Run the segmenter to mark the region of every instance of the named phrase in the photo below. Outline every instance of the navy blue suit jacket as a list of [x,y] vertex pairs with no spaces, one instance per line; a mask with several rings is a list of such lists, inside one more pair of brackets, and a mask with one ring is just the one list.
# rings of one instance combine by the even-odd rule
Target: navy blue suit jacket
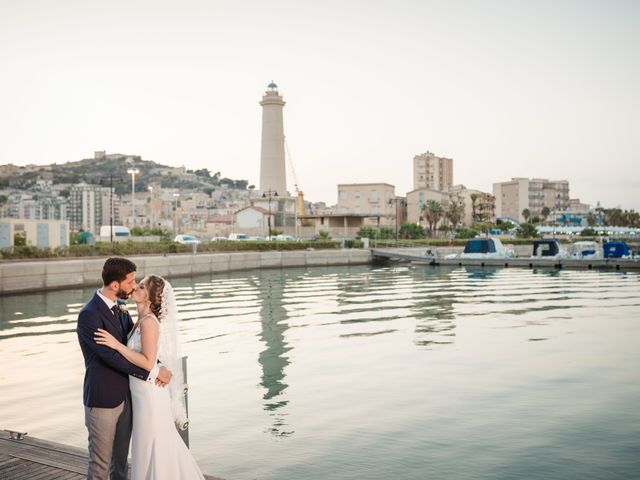
[[[83,402],[86,407],[114,408],[124,401],[129,394],[129,374],[146,381],[149,372],[132,364],[116,351],[106,346],[97,344],[93,338],[98,328],[105,329],[117,339],[123,339],[119,316],[112,313],[96,292],[93,297],[82,309],[79,313],[76,330],[83,355],[86,369],[84,379]],[[123,324],[128,335],[133,326],[131,316],[127,313],[120,313],[123,317]]]

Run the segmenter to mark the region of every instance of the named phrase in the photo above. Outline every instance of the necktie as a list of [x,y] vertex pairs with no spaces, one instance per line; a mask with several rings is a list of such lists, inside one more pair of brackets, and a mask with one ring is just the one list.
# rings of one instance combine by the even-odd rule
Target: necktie
[[[126,336],[126,331],[125,327],[122,313],[120,312],[119,305],[115,304],[111,309],[117,319],[118,319],[121,331],[121,338],[124,340]],[[126,344],[126,341],[122,342]]]

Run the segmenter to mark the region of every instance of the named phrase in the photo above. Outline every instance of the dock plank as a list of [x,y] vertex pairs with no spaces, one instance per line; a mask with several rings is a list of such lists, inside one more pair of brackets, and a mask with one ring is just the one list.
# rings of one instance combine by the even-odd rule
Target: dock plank
[[[0,436],[0,480],[81,480],[86,478],[88,459],[87,450],[62,444],[27,436],[20,440]],[[222,480],[216,477],[205,475],[206,480]]]

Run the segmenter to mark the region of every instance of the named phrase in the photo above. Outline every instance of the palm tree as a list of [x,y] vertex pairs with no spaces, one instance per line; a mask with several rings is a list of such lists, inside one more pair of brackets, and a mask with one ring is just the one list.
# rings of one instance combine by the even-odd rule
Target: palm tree
[[440,202],[433,200],[427,200],[427,202],[421,206],[422,211],[424,219],[428,223],[429,227],[430,236],[433,237],[434,228],[443,216],[444,210]]
[[611,209],[605,209],[605,222],[607,225],[618,226],[624,226],[624,216],[622,210],[618,208],[613,208]]
[[529,219],[531,215],[531,214],[530,210],[528,208],[524,208],[522,212],[522,216],[524,217],[526,223]]
[[445,212],[445,217],[451,224],[452,229],[455,230],[460,222],[462,218],[464,212],[464,208],[462,204],[458,201],[454,199],[449,203],[448,207]]
[[478,198],[478,194],[474,193],[470,194],[470,198],[472,205],[472,223],[474,223],[477,221],[476,208],[476,203]]
[[545,206],[546,207],[543,207],[541,211],[541,215],[543,216],[543,220],[545,223],[547,219],[551,212],[550,211],[549,207]]

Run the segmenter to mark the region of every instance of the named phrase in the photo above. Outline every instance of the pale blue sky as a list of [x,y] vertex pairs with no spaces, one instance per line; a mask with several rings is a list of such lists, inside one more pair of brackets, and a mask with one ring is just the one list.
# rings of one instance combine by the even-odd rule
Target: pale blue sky
[[59,163],[91,156],[94,150],[134,154],[166,164],[208,169],[258,184],[259,176],[261,94],[273,79],[285,98],[285,130],[300,185],[308,200],[336,202],[336,183],[385,182],[395,184],[400,195],[412,188],[412,157],[426,150],[454,159],[454,182],[489,191],[493,182],[523,176],[570,180],[571,195],[587,202],[640,210],[640,2],[615,0],[599,1],[191,1],[2,0],[0,7],[0,106],[0,163]]

